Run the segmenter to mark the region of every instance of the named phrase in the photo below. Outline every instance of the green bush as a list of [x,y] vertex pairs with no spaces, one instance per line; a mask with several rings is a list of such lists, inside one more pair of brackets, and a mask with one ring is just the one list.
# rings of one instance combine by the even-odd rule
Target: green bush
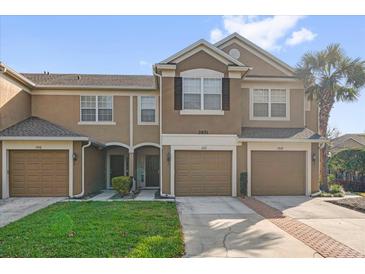
[[341,185],[337,184],[331,184],[329,187],[329,192],[332,194],[343,194],[345,193],[343,187]]
[[334,174],[329,174],[327,177],[328,183],[330,184],[334,182],[336,177],[335,176]]
[[247,196],[247,172],[244,172],[240,173],[240,192],[242,196]]
[[132,178],[128,176],[120,176],[112,178],[112,185],[113,189],[117,191],[121,196],[127,195],[129,193],[132,186]]

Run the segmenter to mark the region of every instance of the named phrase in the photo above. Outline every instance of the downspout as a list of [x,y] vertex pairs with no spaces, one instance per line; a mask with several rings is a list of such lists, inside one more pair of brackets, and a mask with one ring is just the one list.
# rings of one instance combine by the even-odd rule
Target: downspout
[[165,194],[162,193],[162,188],[161,186],[163,174],[163,168],[162,155],[163,151],[161,139],[162,139],[162,75],[157,73],[156,70],[157,70],[155,64],[153,67],[153,74],[159,78],[159,92],[160,96],[159,101],[159,118],[160,128],[159,126],[160,134],[160,196],[163,197],[169,197],[169,195]]
[[84,170],[84,160],[85,148],[90,147],[91,145],[91,141],[89,141],[87,145],[82,146],[81,159],[82,163],[81,164],[81,192],[79,194],[71,196],[73,197],[71,198],[80,198],[84,196],[85,189]]

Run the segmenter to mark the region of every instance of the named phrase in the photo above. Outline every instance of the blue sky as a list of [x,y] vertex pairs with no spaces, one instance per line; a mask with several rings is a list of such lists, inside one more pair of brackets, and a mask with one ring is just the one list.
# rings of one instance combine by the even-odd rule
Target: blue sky
[[[0,60],[20,72],[40,72],[45,71],[71,73],[151,74],[151,65],[162,60],[201,38],[214,41],[234,31],[240,32],[244,36],[263,47],[276,56],[294,67],[305,52],[318,50],[333,42],[341,43],[349,56],[365,58],[365,16],[318,16],[296,17],[271,17],[264,16],[252,17],[192,16],[67,16],[60,17],[45,16],[0,16]],[[356,103],[337,103],[331,115],[330,125],[339,129],[341,133],[356,132],[365,132],[365,89]]]

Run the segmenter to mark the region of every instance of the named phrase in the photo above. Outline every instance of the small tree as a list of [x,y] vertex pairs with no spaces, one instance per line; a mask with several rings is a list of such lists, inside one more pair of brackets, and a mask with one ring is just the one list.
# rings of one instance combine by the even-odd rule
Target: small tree
[[[346,101],[350,102],[355,100],[359,97],[360,90],[365,84],[365,62],[358,58],[352,59],[346,55],[339,44],[332,44],[322,51],[306,53],[303,57],[297,68],[297,75],[303,79],[306,92],[309,96],[309,99],[313,99],[317,102],[319,109],[319,133],[323,136],[327,137],[328,127],[328,123],[331,111],[336,101]],[[320,167],[322,187],[328,192],[327,171],[326,165],[328,157],[328,147],[326,143],[321,150],[321,160]]]

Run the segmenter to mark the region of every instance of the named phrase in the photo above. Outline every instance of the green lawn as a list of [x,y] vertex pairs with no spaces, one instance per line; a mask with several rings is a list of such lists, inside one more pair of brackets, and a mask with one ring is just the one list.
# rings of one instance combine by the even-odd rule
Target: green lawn
[[165,202],[142,202],[133,201],[129,202],[61,202],[48,207],[0,229],[0,257],[181,257],[184,252],[184,247],[180,225],[175,203]]

